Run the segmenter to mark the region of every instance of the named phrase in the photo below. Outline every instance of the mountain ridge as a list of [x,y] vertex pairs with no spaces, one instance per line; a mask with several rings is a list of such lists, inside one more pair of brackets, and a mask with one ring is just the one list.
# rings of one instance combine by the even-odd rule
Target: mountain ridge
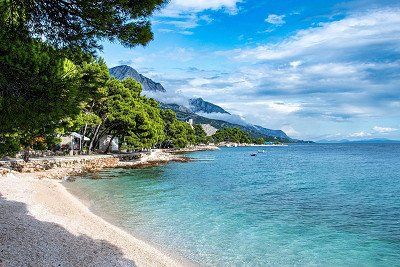
[[189,100],[189,104],[191,108],[191,110],[195,113],[199,112],[210,113],[214,113],[231,114],[225,110],[221,107],[212,103],[205,101],[201,98],[192,98],[190,99]]
[[[236,127],[249,132],[251,136],[257,138],[262,137],[268,140],[274,139],[289,142],[302,142],[299,140],[293,139],[286,135],[286,133],[281,130],[276,130],[268,129],[258,125],[243,125],[235,123],[232,123],[222,119],[212,119],[195,113],[214,114],[220,114],[233,115],[221,107],[210,102],[206,101],[199,97],[200,98],[191,98],[188,102],[188,107],[183,106],[178,104],[164,103],[161,101],[157,101],[160,103],[160,107],[164,109],[171,109],[176,112],[178,119],[183,120],[193,119],[196,124],[209,124],[218,129],[229,127]],[[126,65],[116,66],[117,67],[110,68],[110,75],[121,80],[130,77],[142,84],[143,90],[162,94],[167,92],[162,85],[141,74],[131,67]]]
[[208,124],[218,129],[227,128],[227,127],[234,128],[239,128],[248,132],[252,137],[257,138],[265,138],[269,140],[273,139],[288,142],[295,142],[300,141],[291,138],[288,136],[281,130],[273,130],[265,128],[261,126],[254,127],[254,125],[241,125],[232,123],[222,120],[212,119],[201,116],[187,109],[182,109],[180,105],[176,104],[167,104],[159,102],[161,109],[172,109],[177,115],[178,119],[186,121],[192,119],[195,124]]
[[126,65],[120,65],[122,66],[117,66],[109,69],[110,73],[110,75],[120,80],[130,77],[141,83],[144,91],[158,92],[162,92],[165,93],[166,91],[164,87],[159,83],[155,82],[149,78],[141,74],[131,67]]

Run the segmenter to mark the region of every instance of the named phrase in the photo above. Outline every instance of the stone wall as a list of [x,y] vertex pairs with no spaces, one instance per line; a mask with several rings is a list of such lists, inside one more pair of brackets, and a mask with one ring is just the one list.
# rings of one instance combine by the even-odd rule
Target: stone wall
[[102,155],[100,156],[83,156],[65,157],[43,158],[39,158],[31,159],[28,163],[22,160],[18,160],[0,161],[0,168],[10,169],[18,172],[25,173],[40,172],[58,168],[68,169],[66,168],[76,169],[80,169],[87,172],[97,171],[103,168],[115,167],[119,163],[119,158],[111,155]]

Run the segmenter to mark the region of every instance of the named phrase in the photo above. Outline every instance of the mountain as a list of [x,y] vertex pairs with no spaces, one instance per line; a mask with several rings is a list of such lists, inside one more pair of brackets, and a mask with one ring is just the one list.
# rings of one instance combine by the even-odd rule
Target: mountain
[[159,103],[160,107],[163,109],[170,109],[176,112],[179,112],[183,114],[189,114],[193,113],[190,109],[180,105],[176,104],[168,104],[160,102]]
[[343,144],[347,143],[356,144],[372,144],[391,143],[400,143],[400,140],[392,140],[384,138],[374,138],[372,139],[354,140],[349,140],[345,139],[339,140],[321,140],[317,142],[320,143],[326,143],[324,144],[330,143],[334,143],[339,144],[337,143]]
[[195,124],[207,124],[217,129],[228,128],[239,128],[249,133],[252,137],[257,138],[262,137],[270,141],[273,140],[279,140],[285,142],[301,142],[300,140],[296,140],[292,139],[286,135],[283,131],[279,130],[273,130],[264,128],[260,126],[248,125],[241,125],[228,122],[221,120],[212,119],[201,116],[195,113],[189,109],[182,108],[182,106],[176,104],[172,104],[160,103],[160,107],[164,109],[172,109],[176,114],[178,119],[185,121],[192,119]]
[[129,77],[134,79],[140,83],[141,83],[144,91],[161,92],[166,92],[165,88],[159,83],[157,83],[150,79],[137,72],[136,70],[129,66],[125,65],[121,65],[121,66],[114,67],[110,69],[109,68],[110,74],[110,75],[120,80],[122,80]]
[[[117,66],[109,69],[110,75],[120,80],[130,77],[141,83],[144,91],[161,92],[165,93],[166,91],[164,87],[159,83],[155,82],[152,80],[139,73],[133,68],[129,66],[125,65],[120,65],[122,66]],[[212,103],[205,101],[201,98],[193,98],[189,100],[189,106],[191,110],[195,113],[199,112],[210,113],[219,113],[230,114],[222,108]]]
[[222,108],[216,105],[209,102],[205,101],[201,98],[194,98],[189,100],[189,105],[191,110],[195,113],[201,112],[208,113],[220,113],[231,114]]
[[[273,140],[278,140],[286,142],[302,142],[302,141],[289,138],[282,130],[272,130],[256,125],[247,124],[245,125],[233,123],[235,121],[229,122],[222,119],[213,119],[198,115],[202,113],[213,115],[223,115],[234,116],[222,108],[212,103],[206,101],[201,98],[193,98],[189,100],[189,106],[187,107],[177,104],[170,104],[159,102],[161,108],[166,109],[171,109],[176,112],[178,119],[185,121],[192,118],[195,124],[207,124],[217,129],[229,127],[236,127],[248,132],[252,137],[257,138],[262,137],[270,141]],[[126,65],[121,65],[110,69],[110,74],[114,77],[121,80],[125,78],[130,77],[141,83],[144,91],[149,91],[159,93],[161,97],[166,91],[162,85],[144,76],[131,67]]]
[[286,134],[286,133],[281,130],[273,130],[265,128],[261,126],[255,125],[252,126],[256,129],[256,131],[261,133],[267,136],[274,136],[278,137],[282,139],[290,139]]
[[400,143],[400,140],[392,140],[384,138],[372,138],[374,139],[357,140],[353,141],[349,141],[349,143],[366,144],[373,144],[390,143]]

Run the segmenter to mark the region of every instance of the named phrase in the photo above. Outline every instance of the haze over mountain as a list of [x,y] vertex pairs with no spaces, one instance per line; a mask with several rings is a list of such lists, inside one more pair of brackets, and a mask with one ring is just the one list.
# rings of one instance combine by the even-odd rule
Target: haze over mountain
[[[160,107],[167,109],[171,109],[175,111],[179,119],[184,120],[193,119],[195,123],[204,124],[208,124],[218,129],[226,127],[237,127],[247,131],[254,137],[275,137],[279,139],[297,141],[292,139],[281,130],[276,130],[268,129],[258,125],[253,125],[245,121],[238,116],[230,113],[221,107],[200,98],[192,98],[188,97],[186,101],[186,105],[175,103],[168,103],[172,101],[165,97],[168,93],[161,84],[139,73],[133,68],[126,65],[117,66],[110,69],[110,74],[118,79],[123,79],[130,77],[141,83],[143,87],[144,94],[151,92],[151,96],[160,102]],[[178,96],[182,98],[185,96]],[[178,102],[185,102],[181,100]]]
[[116,43],[105,43],[102,55],[109,66],[128,65],[138,70],[144,75],[162,83],[167,90],[173,89],[187,96],[201,97],[207,101],[221,106],[230,113],[240,115],[250,123],[283,130],[292,137],[310,140],[321,140],[377,138],[400,139],[400,75],[400,4],[400,0],[331,0],[327,1],[299,0],[276,1],[238,0],[193,1],[171,0],[166,9],[153,17],[154,41],[145,47],[125,48]]

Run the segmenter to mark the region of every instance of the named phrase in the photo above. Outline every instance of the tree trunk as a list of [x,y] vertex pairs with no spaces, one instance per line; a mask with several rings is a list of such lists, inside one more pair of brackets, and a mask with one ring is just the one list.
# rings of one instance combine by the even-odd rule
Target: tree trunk
[[107,148],[105,152],[106,154],[110,152],[110,148],[112,144],[113,138],[114,140],[114,136],[113,134],[108,144]]
[[23,156],[23,160],[26,162],[28,162],[30,159],[30,151],[29,147],[26,147],[24,150]]
[[92,152],[94,141],[95,143],[95,140],[97,137],[98,132],[100,128],[101,124],[97,124],[99,125],[97,126],[94,134],[90,142],[89,149],[89,153]]
[[85,142],[84,140],[86,133],[88,124],[86,122],[84,129],[82,136],[83,136],[83,140],[81,139],[80,146],[80,150],[82,153],[83,147],[83,143]]

